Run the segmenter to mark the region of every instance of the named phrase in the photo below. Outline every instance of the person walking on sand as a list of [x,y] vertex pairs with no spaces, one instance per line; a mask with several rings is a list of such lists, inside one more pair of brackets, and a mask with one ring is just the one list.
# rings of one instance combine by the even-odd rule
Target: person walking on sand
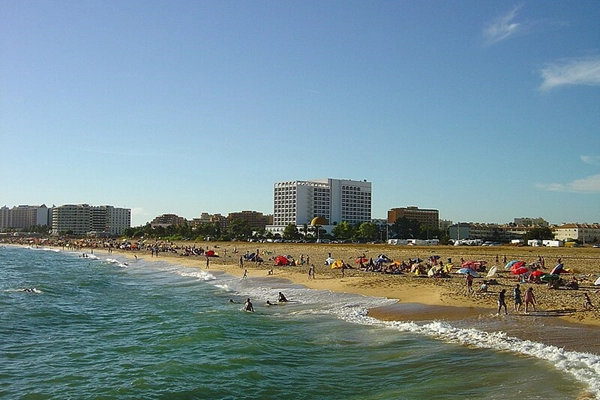
[[245,269],[243,274],[242,279],[246,279],[247,277],[247,269]]
[[519,313],[522,305],[522,302],[520,286],[521,285],[517,284],[514,289],[513,293],[514,303],[514,311]]
[[467,294],[469,295],[471,294],[473,290],[472,285],[473,287],[473,276],[469,273],[467,273],[466,276]]
[[498,297],[498,309],[497,314],[499,315],[501,311],[501,310],[503,307],[505,311],[505,315],[509,314],[508,313],[507,310],[507,306],[505,301],[505,297],[506,289],[502,289]]
[[592,309],[593,307],[593,305],[589,296],[587,293],[584,293],[584,308],[585,310]]
[[533,293],[533,289],[531,286],[525,293],[524,297],[525,309],[525,313],[527,313],[530,305],[533,307],[533,311],[536,311],[535,302],[535,297]]
[[243,268],[243,256],[240,256],[239,261],[239,267],[242,268]]
[[209,269],[210,260],[208,256],[206,256],[206,269]]

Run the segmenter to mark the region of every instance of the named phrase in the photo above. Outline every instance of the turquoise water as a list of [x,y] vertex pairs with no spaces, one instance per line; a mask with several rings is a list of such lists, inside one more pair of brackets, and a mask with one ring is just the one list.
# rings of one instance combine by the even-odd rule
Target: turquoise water
[[[424,399],[458,397],[489,399],[573,399],[585,392],[595,394],[599,387],[600,363],[597,355],[565,351],[548,345],[438,322],[420,324],[376,321],[366,315],[367,308],[389,304],[389,300],[312,290],[282,281],[263,278],[240,279],[209,270],[188,268],[175,264],[129,260],[102,252],[83,259],[80,253],[9,247],[0,250],[0,397],[19,399],[328,399]],[[266,300],[275,301],[280,290],[291,300],[288,304],[266,307]],[[241,312],[241,302],[251,296],[256,308],[256,313]],[[36,292],[22,291],[35,286]]]

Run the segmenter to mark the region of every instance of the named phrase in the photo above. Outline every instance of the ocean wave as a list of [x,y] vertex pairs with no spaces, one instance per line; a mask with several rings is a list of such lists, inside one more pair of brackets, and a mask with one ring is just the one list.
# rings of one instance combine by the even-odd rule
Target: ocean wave
[[212,274],[208,272],[197,270],[193,270],[191,271],[181,271],[177,272],[182,276],[187,277],[194,277],[200,279],[198,280],[207,281],[211,281],[216,279],[216,277]]
[[600,356],[589,353],[567,351],[559,347],[510,336],[503,332],[488,332],[472,328],[458,328],[447,322],[437,321],[421,324],[414,322],[392,321],[383,321],[367,316],[368,307],[337,307],[332,309],[340,318],[349,322],[375,326],[381,326],[400,331],[424,335],[431,338],[449,343],[456,343],[464,346],[508,352],[528,356],[547,361],[560,371],[570,374],[577,380],[588,386],[591,392],[595,394],[596,398],[600,400]]

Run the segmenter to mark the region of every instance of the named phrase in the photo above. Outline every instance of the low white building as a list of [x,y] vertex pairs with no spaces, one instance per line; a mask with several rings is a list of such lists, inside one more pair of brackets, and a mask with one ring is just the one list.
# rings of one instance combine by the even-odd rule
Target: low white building
[[590,224],[568,223],[554,228],[554,236],[556,240],[567,241],[577,241],[583,244],[600,242],[600,224],[596,223],[594,224]]

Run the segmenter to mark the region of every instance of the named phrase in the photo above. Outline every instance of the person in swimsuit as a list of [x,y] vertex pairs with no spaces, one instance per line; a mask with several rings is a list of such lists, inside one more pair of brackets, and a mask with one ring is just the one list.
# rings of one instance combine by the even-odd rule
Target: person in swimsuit
[[514,289],[513,293],[514,303],[514,310],[515,312],[519,312],[521,308],[522,304],[521,292],[519,283],[517,284]]
[[248,312],[254,312],[253,304],[252,303],[250,299],[251,298],[248,298],[244,305],[243,309]]
[[497,312],[499,315],[502,308],[504,306],[505,314],[509,314],[507,312],[507,306],[505,301],[505,297],[506,289],[502,289],[500,293],[499,292],[498,303],[498,312]]
[[528,310],[530,304],[532,306],[534,311],[536,311],[535,304],[535,297],[533,293],[533,288],[530,287],[525,293],[524,297],[525,309],[526,314]]

